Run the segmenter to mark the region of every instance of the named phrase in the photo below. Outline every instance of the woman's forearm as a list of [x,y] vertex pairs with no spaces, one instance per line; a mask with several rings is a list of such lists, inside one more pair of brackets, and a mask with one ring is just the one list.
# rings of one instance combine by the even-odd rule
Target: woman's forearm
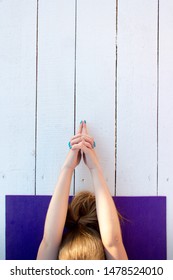
[[118,242],[122,242],[122,238],[120,225],[118,216],[114,202],[110,193],[102,172],[100,168],[96,168],[91,170],[91,173],[93,181],[94,189],[96,200],[96,206],[99,225],[102,241],[104,245],[104,246],[108,247],[115,246]]
[[68,203],[71,181],[73,173],[73,169],[63,167],[61,171],[60,172],[59,177],[57,183],[55,187],[54,193],[51,199],[46,217],[44,230],[44,234],[43,238],[46,243],[56,244],[56,246],[59,246],[62,236],[67,213]]

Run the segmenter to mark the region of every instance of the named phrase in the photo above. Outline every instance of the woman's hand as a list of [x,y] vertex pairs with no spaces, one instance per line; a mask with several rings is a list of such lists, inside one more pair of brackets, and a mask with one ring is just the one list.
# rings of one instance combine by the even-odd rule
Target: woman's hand
[[73,151],[80,150],[81,150],[85,164],[87,165],[90,170],[98,168],[100,168],[100,164],[95,151],[94,148],[94,139],[90,136],[88,134],[86,123],[87,122],[82,122],[82,132],[74,136],[71,142],[72,148]]
[[73,149],[72,143],[74,143],[79,136],[80,134],[81,136],[82,130],[82,123],[80,123],[79,128],[77,134],[72,137],[69,143],[69,145],[71,148],[68,153],[64,163],[63,166],[63,168],[68,168],[72,170],[73,171],[80,162],[81,158],[81,153],[80,148]]

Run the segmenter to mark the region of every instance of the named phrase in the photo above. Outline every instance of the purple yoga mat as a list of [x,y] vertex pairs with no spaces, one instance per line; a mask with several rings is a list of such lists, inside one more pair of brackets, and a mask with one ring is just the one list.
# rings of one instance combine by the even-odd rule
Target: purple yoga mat
[[[166,260],[166,197],[113,197],[114,201],[116,204],[117,208],[124,218],[123,222],[121,224],[123,239],[124,243],[129,259],[134,260]],[[31,260],[36,258],[38,248],[42,238],[45,218],[51,196],[6,196],[6,260]]]

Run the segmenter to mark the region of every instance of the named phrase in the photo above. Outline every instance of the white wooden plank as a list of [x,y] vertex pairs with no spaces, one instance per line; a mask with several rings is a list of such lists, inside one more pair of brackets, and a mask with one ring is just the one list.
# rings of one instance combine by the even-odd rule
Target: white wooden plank
[[[96,149],[109,187],[112,194],[115,194],[115,58],[116,52],[115,48],[116,26],[116,1],[112,0],[85,0],[81,1],[78,1],[77,12],[77,63],[76,98],[77,102],[76,111],[76,128],[81,120],[86,120],[89,128],[89,133],[95,138],[96,144]],[[92,184],[90,175],[87,168],[84,164],[79,166],[76,172],[75,180],[76,192],[84,189],[88,189],[92,190]]]
[[[52,194],[59,172],[68,151],[68,142],[74,132],[74,117],[73,113],[74,105],[73,101],[74,97],[74,70],[75,26],[75,1],[66,1],[56,0],[47,1],[40,1],[39,8],[39,26],[38,30],[39,34],[38,51],[38,111],[37,118],[38,122],[37,147],[37,194]],[[73,182],[72,184],[71,194],[73,187]]]
[[173,16],[173,2],[170,0],[165,1],[161,0],[160,3],[160,30],[159,59],[159,98],[159,159],[158,164],[159,168],[158,187],[159,195],[165,195],[167,198],[167,259],[173,259],[173,244],[172,240],[173,232],[173,218],[172,220],[173,206],[172,200],[173,196],[173,189],[172,185],[173,181],[173,145],[172,147],[173,139],[173,112],[172,108],[173,100],[173,85],[172,81],[173,73],[173,52],[172,54],[173,46]]
[[117,96],[117,195],[156,195],[157,187],[157,0],[135,0],[127,1],[119,1],[118,12],[118,53]]
[[5,259],[5,205],[4,207],[5,194],[34,194],[34,172],[35,162],[34,155],[35,131],[34,127],[35,115],[35,60],[36,32],[36,1],[22,1],[17,0],[13,1],[0,1],[0,36],[1,40],[0,49],[0,123],[1,130],[0,145],[0,209],[0,222],[1,226],[0,231],[0,259]]

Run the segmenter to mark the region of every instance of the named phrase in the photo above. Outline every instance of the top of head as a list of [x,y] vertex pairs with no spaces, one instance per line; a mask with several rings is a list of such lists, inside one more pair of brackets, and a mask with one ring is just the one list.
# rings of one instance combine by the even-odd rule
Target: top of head
[[66,223],[67,233],[63,237],[59,252],[58,259],[105,259],[104,251],[102,241],[101,241],[99,229],[97,217],[96,210],[95,196],[90,192],[84,191],[77,194],[72,200],[69,206],[67,216]]

